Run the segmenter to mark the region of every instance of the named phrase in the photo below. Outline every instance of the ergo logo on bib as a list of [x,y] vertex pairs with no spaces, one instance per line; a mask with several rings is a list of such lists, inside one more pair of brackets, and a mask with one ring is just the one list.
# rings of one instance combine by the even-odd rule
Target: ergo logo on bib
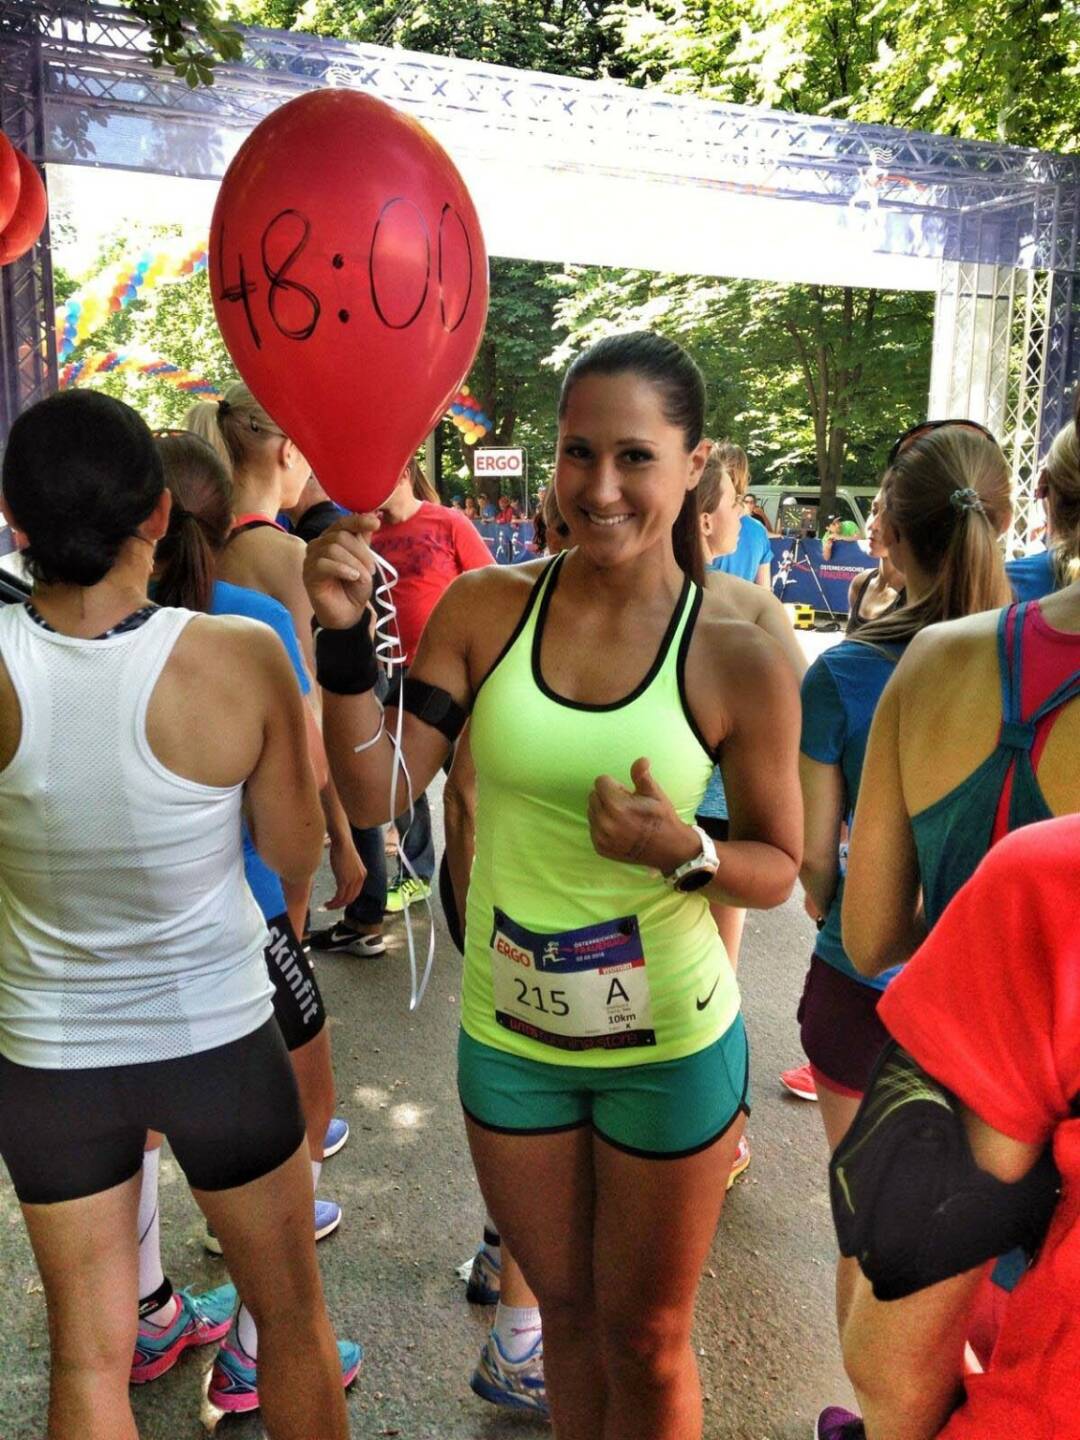
[[533,963],[531,954],[517,946],[501,931],[496,931],[494,947],[498,953],[504,955],[521,966],[531,968]]

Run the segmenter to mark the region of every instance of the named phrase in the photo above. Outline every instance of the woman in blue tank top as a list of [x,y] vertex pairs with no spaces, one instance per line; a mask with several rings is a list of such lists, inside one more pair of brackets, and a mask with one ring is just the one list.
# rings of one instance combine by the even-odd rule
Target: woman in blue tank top
[[815,1073],[822,1116],[831,1148],[835,1148],[851,1122],[885,1036],[875,1008],[889,976],[866,979],[849,960],[840,926],[846,874],[838,855],[843,825],[852,826],[871,723],[880,697],[912,636],[942,620],[990,609],[1009,595],[998,543],[1011,515],[1009,469],[998,444],[976,430],[956,423],[934,431],[902,453],[883,478],[878,524],[893,567],[908,563],[906,605],[865,624],[856,635],[820,655],[803,682],[803,724],[800,765],[805,811],[804,859],[801,875],[809,908],[821,923],[800,1008],[803,1044]]

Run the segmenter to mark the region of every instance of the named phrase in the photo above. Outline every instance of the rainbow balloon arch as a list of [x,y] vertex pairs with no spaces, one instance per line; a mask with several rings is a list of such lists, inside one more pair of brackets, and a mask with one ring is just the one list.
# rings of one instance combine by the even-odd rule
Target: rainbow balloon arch
[[59,375],[59,388],[68,388],[85,383],[98,376],[122,371],[164,381],[194,396],[219,398],[222,392],[212,383],[164,358],[136,349],[125,349],[92,353],[65,365]]
[[[58,356],[64,363],[58,377],[61,389],[85,383],[98,376],[121,371],[161,380],[194,395],[217,399],[223,391],[211,382],[174,363],[136,346],[92,352],[72,361],[69,357],[112,317],[163,284],[183,280],[206,269],[208,257],[206,244],[185,242],[155,251],[144,250],[137,259],[125,258],[113,263],[59,307],[56,313],[56,339]],[[494,425],[467,386],[462,386],[453,398],[445,417],[456,427],[466,444],[476,444]]]
[[188,243],[155,251],[144,250],[136,260],[125,258],[109,266],[56,310],[56,338],[58,361],[66,361],[78,346],[82,344],[114,315],[125,309],[137,299],[143,299],[160,284],[183,279],[206,269],[208,254],[205,242],[194,245]]

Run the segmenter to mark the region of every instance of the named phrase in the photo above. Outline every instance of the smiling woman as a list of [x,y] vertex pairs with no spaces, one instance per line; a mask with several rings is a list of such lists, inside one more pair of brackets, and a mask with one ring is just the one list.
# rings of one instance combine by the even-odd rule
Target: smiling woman
[[[568,549],[553,559],[482,570],[455,580],[428,621],[403,698],[403,751],[415,791],[429,784],[471,707],[470,739],[477,776],[475,854],[467,905],[459,1085],[474,1160],[489,1212],[540,1302],[548,1397],[559,1440],[593,1440],[600,1434],[647,1434],[654,1440],[695,1440],[702,1432],[700,1391],[690,1337],[694,1297],[748,1110],[748,1055],[736,984],[708,902],[768,908],[786,899],[798,870],[801,823],[796,769],[798,687],[777,644],[700,587],[703,557],[695,492],[705,460],[703,383],[694,362],[672,341],[642,332],[605,340],[575,361],[563,385],[555,483]],[[363,614],[375,565],[364,519],[352,518],[311,546],[305,576],[319,623],[328,753],[354,822],[379,823],[394,764],[393,746],[363,672]],[[504,1354],[495,1335],[483,1354],[487,1387],[516,1398],[537,1393],[539,1349],[523,1357]],[[717,757],[730,795],[730,840],[719,848],[692,823]],[[536,1206],[536,1174],[544,1175],[544,1205]]]
[[[647,533],[654,533],[665,517],[645,495],[639,505],[614,508],[608,501],[612,495],[625,503],[631,496],[620,486],[621,477],[650,479],[655,492],[657,479],[680,460],[689,467],[685,487],[674,492],[679,505],[670,523],[672,551],[679,566],[699,586],[705,580],[695,491],[712,444],[702,437],[705,392],[703,378],[691,358],[674,343],[646,331],[602,340],[570,365],[558,406],[561,432],[555,486],[561,510],[576,506],[592,530],[629,524],[631,533],[617,538],[638,543],[643,522],[648,519]],[[590,435],[577,434],[576,419],[588,415]],[[587,507],[582,507],[580,480],[588,476]],[[612,434],[610,422],[617,416],[626,434]],[[597,429],[594,417],[604,414],[608,421],[607,429]],[[614,412],[610,401],[617,389],[618,405]]]

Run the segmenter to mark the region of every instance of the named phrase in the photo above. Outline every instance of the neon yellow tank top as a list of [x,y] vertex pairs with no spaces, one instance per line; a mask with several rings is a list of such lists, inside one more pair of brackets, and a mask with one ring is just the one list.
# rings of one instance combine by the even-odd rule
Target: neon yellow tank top
[[603,1067],[672,1060],[702,1050],[723,1034],[739,1012],[739,988],[703,895],[671,891],[656,870],[601,858],[592,847],[587,817],[587,799],[598,775],[607,773],[629,787],[632,762],[647,755],[654,775],[684,821],[691,824],[714,765],[683,698],[682,671],[702,596],[688,578],[654,662],[644,680],[621,701],[594,706],[560,698],[544,683],[539,662],[542,633],[562,563],[561,555],[544,570],[513,635],[475,697],[470,732],[477,777],[476,842],[467,909],[462,1024],[472,1038],[496,1048],[549,1063]]

